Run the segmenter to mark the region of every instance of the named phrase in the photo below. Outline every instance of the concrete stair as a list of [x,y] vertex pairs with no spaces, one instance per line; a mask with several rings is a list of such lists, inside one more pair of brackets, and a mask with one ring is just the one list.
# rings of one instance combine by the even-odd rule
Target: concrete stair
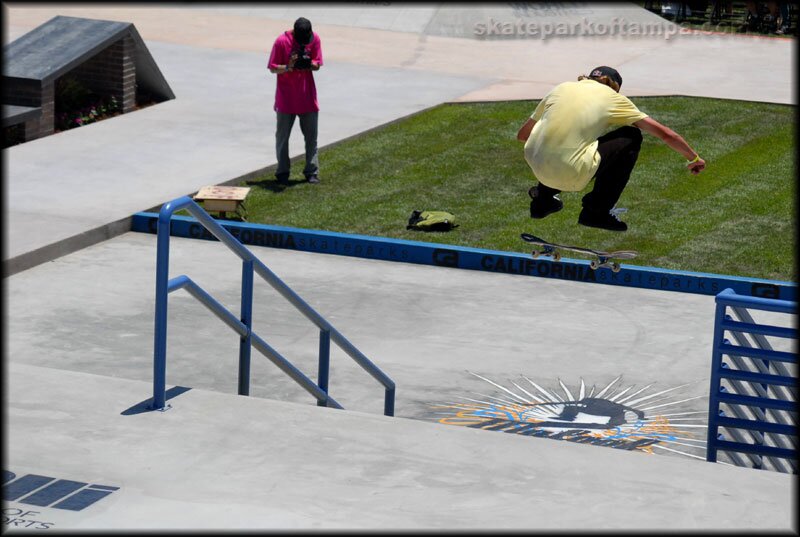
[[796,476],[669,457],[649,456],[608,448],[447,426],[414,420],[191,389],[170,400],[173,407],[164,412],[123,413],[146,398],[152,386],[146,382],[12,363],[7,367],[7,471],[101,484],[120,488],[79,512],[7,501],[3,507],[16,519],[49,524],[52,529],[74,530],[213,529],[530,529],[709,529],[770,530],[791,527]]

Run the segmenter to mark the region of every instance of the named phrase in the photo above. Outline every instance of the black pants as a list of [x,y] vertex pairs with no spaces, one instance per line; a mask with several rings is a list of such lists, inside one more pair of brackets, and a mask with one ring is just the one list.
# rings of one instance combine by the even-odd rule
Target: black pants
[[[642,133],[637,127],[627,126],[615,130],[599,138],[598,151],[601,157],[600,165],[594,177],[595,183],[593,190],[582,198],[582,205],[588,211],[595,213],[608,213],[618,201],[629,179],[638,157],[642,141]],[[538,186],[540,195],[547,196],[557,195],[561,191],[544,185],[540,182]]]

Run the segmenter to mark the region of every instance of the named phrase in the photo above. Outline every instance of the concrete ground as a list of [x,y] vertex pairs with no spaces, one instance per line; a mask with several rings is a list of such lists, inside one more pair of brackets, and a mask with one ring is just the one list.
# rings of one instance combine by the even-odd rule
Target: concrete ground
[[[110,494],[78,511],[54,507],[57,493],[33,505],[4,487],[4,529],[470,529],[794,529],[795,476],[704,462],[714,297],[579,283],[256,247],[252,251],[397,383],[396,418],[382,417],[383,389],[336,348],[332,352],[330,392],[348,411],[317,408],[313,399],[254,350],[251,397],[236,396],[237,337],[183,291],[170,295],[167,385],[191,388],[172,398],[166,412],[139,412],[152,393],[155,237],[125,230],[129,216],[203,187],[254,174],[274,164],[272,102],[275,82],[263,67],[273,38],[300,14],[310,18],[323,39],[325,66],[317,76],[322,108],[320,145],[329,144],[442,102],[540,97],[553,85],[603,63],[620,67],[628,95],[687,94],[794,104],[794,41],[711,35],[675,35],[670,38],[566,37],[544,39],[473,35],[483,20],[564,21],[653,21],[653,15],[631,5],[565,5],[553,13],[529,8],[413,5],[312,7],[258,6],[40,5],[5,3],[2,9],[10,40],[57,14],[133,22],[178,98],[128,115],[6,149],[5,353],[6,472],[69,480]],[[576,399],[585,390],[645,413],[647,420],[628,419],[618,434],[565,438],[554,413],[545,439],[480,430],[468,425],[520,409],[519,401]],[[317,330],[262,282],[255,283],[254,330],[314,380],[316,376]],[[219,243],[174,238],[170,275],[187,274],[234,312],[239,310],[240,262]],[[580,425],[590,431],[623,411],[583,415]],[[299,135],[291,151],[300,153]]]

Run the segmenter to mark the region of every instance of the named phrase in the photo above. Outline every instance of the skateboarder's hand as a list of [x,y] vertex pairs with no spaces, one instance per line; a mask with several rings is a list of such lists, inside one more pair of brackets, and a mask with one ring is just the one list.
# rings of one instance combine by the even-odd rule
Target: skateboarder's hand
[[287,65],[288,68],[294,68],[294,66],[298,58],[298,54],[295,52],[291,54],[289,61]]
[[687,166],[690,172],[695,175],[699,174],[705,167],[705,161],[702,159],[698,159],[697,161],[689,163]]

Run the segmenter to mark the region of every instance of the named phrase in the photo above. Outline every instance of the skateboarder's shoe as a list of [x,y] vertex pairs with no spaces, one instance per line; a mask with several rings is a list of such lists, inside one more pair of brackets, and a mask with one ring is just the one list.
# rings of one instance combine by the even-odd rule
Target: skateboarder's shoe
[[536,219],[540,219],[559,211],[563,208],[563,202],[559,199],[557,195],[549,196],[539,196],[537,188],[535,186],[530,189],[528,193],[532,200],[530,204],[530,217]]
[[618,218],[617,214],[613,209],[605,213],[591,211],[584,207],[578,217],[578,223],[585,226],[599,228],[614,231],[626,231],[628,226]]

